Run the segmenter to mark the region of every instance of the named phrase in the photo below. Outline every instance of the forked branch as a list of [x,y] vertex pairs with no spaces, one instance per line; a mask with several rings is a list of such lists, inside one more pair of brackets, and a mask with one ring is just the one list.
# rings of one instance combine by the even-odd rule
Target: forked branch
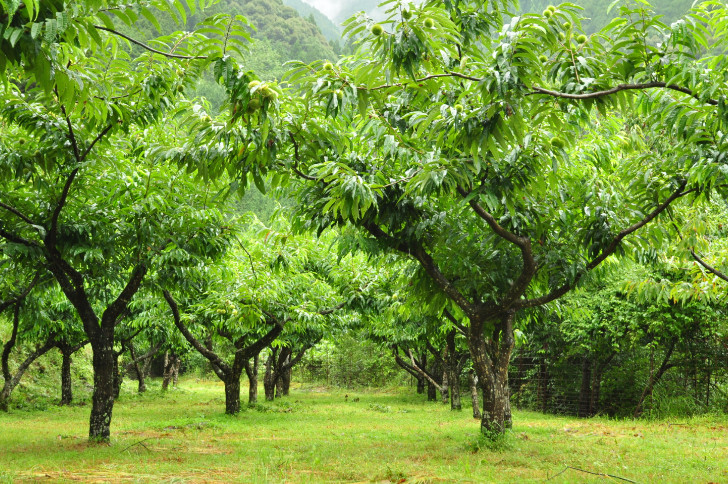
[[682,181],[679,186],[665,201],[639,221],[619,232],[605,249],[585,267],[585,271],[578,273],[572,282],[563,285],[547,294],[537,298],[518,301],[514,306],[517,308],[537,307],[555,300],[559,298],[571,290],[579,281],[584,274],[594,269],[616,251],[623,239],[646,225],[662,213],[676,200],[688,194],[697,191],[694,189],[683,191],[688,182]]

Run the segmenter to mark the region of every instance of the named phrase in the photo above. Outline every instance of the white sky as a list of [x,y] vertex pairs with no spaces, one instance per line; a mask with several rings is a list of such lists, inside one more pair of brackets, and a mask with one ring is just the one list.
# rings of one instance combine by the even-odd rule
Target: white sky
[[319,10],[331,19],[335,19],[341,9],[340,2],[339,0],[302,0],[306,3],[313,6]]

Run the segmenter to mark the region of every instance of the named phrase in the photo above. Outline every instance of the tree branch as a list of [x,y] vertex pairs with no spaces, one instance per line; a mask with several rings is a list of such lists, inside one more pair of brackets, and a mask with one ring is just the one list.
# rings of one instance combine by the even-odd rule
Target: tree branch
[[[516,280],[514,281],[504,299],[500,303],[504,308],[508,308],[517,300],[521,298],[527,289],[537,270],[537,265],[534,257],[530,239],[527,237],[522,237],[510,232],[499,225],[493,215],[487,212],[474,198],[468,201],[471,207],[477,215],[483,219],[495,234],[507,241],[517,246],[520,250],[523,263],[521,272]],[[464,198],[471,194],[458,185],[457,191]]]
[[263,349],[272,343],[282,332],[285,324],[280,322],[276,319],[272,320],[268,320],[269,323],[273,322],[273,327],[269,332],[256,342],[244,348],[237,350],[236,354],[241,353],[246,361],[249,359],[260,353]]
[[467,335],[468,331],[468,329],[459,322],[449,310],[445,309],[444,309],[443,313],[446,317],[455,327],[462,335]]
[[26,216],[21,212],[13,207],[2,202],[0,202],[0,207],[5,209],[12,213],[28,224],[31,225],[36,225],[30,218]]
[[[620,84],[610,89],[595,92],[580,94],[572,94],[549,90],[538,86],[532,86],[532,90],[536,91],[530,94],[544,94],[554,97],[577,100],[592,99],[611,95],[621,91],[632,90],[640,90],[658,88],[663,88],[680,92],[688,95],[698,100],[701,100],[698,95],[691,90],[683,87],[672,84],[667,84],[664,82],[648,82],[650,83],[628,84]],[[713,99],[708,99],[703,101],[711,105],[718,105],[718,101]]]
[[412,367],[432,384],[440,391],[443,392],[443,387],[432,378],[429,373],[419,368],[417,365],[410,349],[408,349],[407,352],[411,360]]
[[0,302],[0,314],[2,314],[6,309],[15,304],[17,304],[23,301],[37,284],[40,280],[41,271],[40,270],[35,273],[33,278],[26,288],[19,294],[15,297],[11,297],[8,301]]
[[728,282],[728,276],[707,263],[700,257],[696,254],[694,250],[691,249],[691,254],[694,259],[702,266],[707,270],[724,281]]
[[189,56],[170,53],[166,53],[153,48],[118,31],[101,26],[95,25],[95,29],[106,31],[123,38],[153,53],[162,55],[169,58],[179,59],[194,60],[198,60],[207,59],[207,56]]
[[371,235],[385,243],[393,249],[403,253],[414,257],[428,274],[447,296],[451,299],[465,312],[468,317],[473,317],[477,316],[477,308],[467,300],[440,270],[434,260],[420,244],[412,244],[398,240],[386,233],[377,225],[373,223],[366,223],[363,226]]
[[100,141],[111,129],[113,125],[109,125],[101,131],[94,139],[83,153],[81,156],[80,161],[81,162],[85,161],[86,158],[96,143]]
[[119,295],[105,310],[102,316],[102,326],[111,325],[113,327],[116,323],[117,319],[127,308],[130,301],[139,289],[148,269],[145,263],[139,263],[133,270],[125,286]]
[[20,303],[16,301],[13,313],[13,325],[10,338],[3,347],[1,358],[2,374],[5,381],[6,382],[10,381],[12,377],[9,368],[8,362],[10,353],[15,345],[19,326],[19,321]]
[[345,301],[337,305],[332,308],[319,311],[318,310],[318,314],[323,315],[327,315],[331,314],[340,309],[341,309],[346,306],[347,302]]
[[317,178],[306,174],[300,171],[298,167],[298,163],[300,162],[299,145],[295,138],[293,134],[289,130],[288,134],[291,141],[294,147],[294,152],[295,162],[292,168],[294,172],[300,177],[310,181],[318,181]]
[[182,323],[178,306],[172,295],[168,290],[164,290],[163,295],[169,306],[172,312],[175,325],[191,345],[214,365],[218,367],[223,373],[227,374],[231,373],[231,367],[224,362],[216,353],[211,350],[209,350],[196,339],[185,325]]
[[419,379],[422,375],[404,361],[399,354],[399,349],[397,345],[392,345],[393,355],[397,364],[411,375],[414,377]]
[[661,204],[641,220],[618,233],[607,247],[594,259],[586,266],[585,271],[576,275],[573,282],[567,283],[543,296],[536,298],[518,301],[514,305],[517,309],[541,306],[555,300],[567,293],[575,286],[584,274],[594,269],[611,255],[615,252],[622,240],[627,236],[635,232],[647,224],[668,208],[673,201],[697,190],[695,189],[682,191],[688,182],[683,181],[677,189]]
[[30,240],[24,238],[6,230],[0,227],[0,237],[1,237],[12,243],[15,243],[27,246],[28,247],[36,247],[36,248],[40,247],[40,244]]

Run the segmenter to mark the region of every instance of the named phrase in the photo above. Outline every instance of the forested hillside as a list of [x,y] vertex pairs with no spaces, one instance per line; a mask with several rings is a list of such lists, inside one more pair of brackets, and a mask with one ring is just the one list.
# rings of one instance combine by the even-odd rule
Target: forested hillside
[[284,62],[293,59],[308,62],[318,59],[332,59],[336,56],[335,49],[321,32],[316,23],[301,16],[296,9],[285,5],[281,0],[223,0],[212,8],[205,11],[206,15],[217,13],[236,14],[243,15],[255,26],[256,30],[253,35],[255,39],[267,41]]
[[300,0],[284,0],[283,3],[288,6],[293,8],[298,12],[300,16],[304,17],[309,20],[313,20],[319,28],[324,36],[330,41],[338,43],[341,37],[341,29],[328,17],[318,9]]
[[[584,23],[584,27],[587,32],[593,32],[606,25],[618,12],[615,7],[608,15],[607,10],[611,2],[598,0],[576,0],[571,2],[584,8],[583,16],[592,20]],[[335,23],[339,24],[358,12],[363,11],[374,18],[379,19],[384,16],[384,8],[378,8],[379,0],[341,0],[340,8],[334,19]],[[688,10],[692,4],[692,0],[655,0],[652,4],[658,14],[664,16],[663,21],[667,23],[673,22]],[[548,5],[559,3],[551,0],[521,0],[520,5],[523,12],[541,13]],[[418,0],[412,3],[420,3]],[[313,4],[318,3],[314,0]]]
[[[577,0],[572,2],[584,8],[583,16],[591,20],[583,22],[583,28],[588,33],[594,32],[602,28],[612,19],[618,15],[618,10],[615,6],[608,14],[607,11],[611,2],[599,0]],[[652,5],[658,15],[664,16],[663,22],[669,24],[673,22],[690,9],[693,0],[654,0]],[[555,3],[549,0],[520,0],[521,7],[523,12],[540,12],[553,3]]]

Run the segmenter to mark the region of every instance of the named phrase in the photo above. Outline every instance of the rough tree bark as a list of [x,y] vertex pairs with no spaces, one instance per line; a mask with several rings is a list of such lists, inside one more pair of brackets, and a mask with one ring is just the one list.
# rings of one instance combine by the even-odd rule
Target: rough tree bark
[[129,343],[129,350],[132,360],[129,365],[133,368],[138,382],[138,393],[143,393],[147,390],[146,386],[145,379],[152,360],[159,350],[160,345],[152,345],[147,353],[141,355],[137,355],[136,349],[132,343]]
[[61,388],[61,395],[60,406],[72,404],[73,395],[72,390],[72,378],[71,373],[72,355],[83,347],[88,344],[88,340],[86,340],[74,346],[73,346],[64,341],[58,343],[58,347],[62,357]]
[[289,365],[288,367],[282,370],[282,374],[280,379],[281,383],[280,387],[282,396],[288,396],[290,392],[290,387],[292,375],[292,369]]
[[266,363],[266,371],[264,379],[264,387],[266,394],[266,399],[271,400],[275,397],[287,396],[289,394],[292,368],[299,363],[307,351],[315,345],[318,340],[308,343],[293,357],[294,349],[288,346],[281,347],[280,349],[271,349],[271,354]]
[[258,387],[259,355],[255,355],[252,360],[252,365],[250,360],[245,362],[245,368],[246,374],[248,378],[249,384],[248,401],[248,405],[254,405],[257,403]]
[[473,416],[474,419],[481,419],[482,417],[480,410],[479,400],[478,395],[478,383],[477,376],[472,368],[468,373],[470,387]]
[[484,332],[485,321],[471,318],[471,323],[468,341],[473,362],[473,366],[478,378],[483,394],[483,408],[481,422],[481,431],[488,436],[501,433],[512,426],[510,415],[510,407],[508,383],[508,368],[510,357],[514,344],[513,329],[514,311],[508,311],[499,315],[498,319],[493,322],[494,328],[492,336],[486,339]]
[[72,363],[71,353],[68,351],[61,350],[62,356],[61,386],[61,394],[60,405],[71,405],[73,397],[72,388],[71,363]]
[[[290,384],[290,363],[293,350],[289,347],[282,347],[274,368],[274,372],[273,376],[275,383],[276,393],[275,397],[278,398],[288,395],[288,392]],[[288,386],[285,381],[287,375],[288,377]]]
[[273,377],[273,368],[276,362],[278,349],[271,349],[271,352],[268,357],[266,361],[265,367],[264,382],[264,389],[265,399],[268,401],[273,401],[275,396],[275,381]]
[[170,351],[165,351],[163,363],[163,374],[162,391],[167,391],[169,387],[170,382],[172,379],[174,362],[176,359],[176,355],[170,353]]
[[462,411],[460,381],[460,376],[464,362],[457,355],[455,337],[456,339],[457,329],[453,329],[446,335],[447,355],[447,360],[449,372],[450,398],[451,410],[458,411]]

